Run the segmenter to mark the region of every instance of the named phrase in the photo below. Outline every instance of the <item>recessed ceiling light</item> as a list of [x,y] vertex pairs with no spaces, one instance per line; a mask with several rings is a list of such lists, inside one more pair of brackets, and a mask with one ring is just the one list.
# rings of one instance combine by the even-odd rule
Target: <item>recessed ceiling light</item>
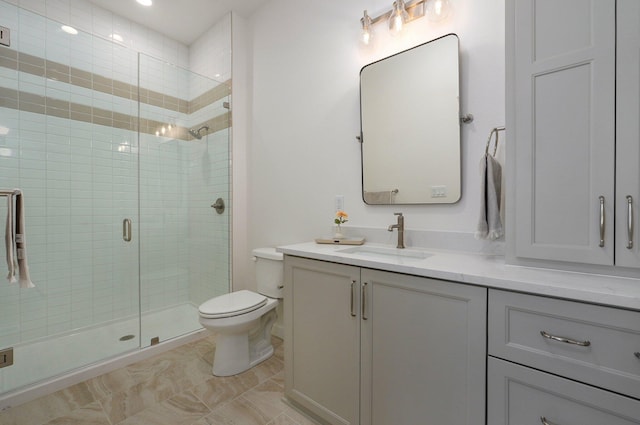
[[152,4],[152,0],[136,0],[138,3],[144,6],[151,6]]
[[69,34],[76,35],[78,34],[78,31],[74,28],[70,26],[66,25],[62,25],[61,28],[63,31]]
[[112,33],[114,34],[110,34],[109,37],[115,41],[120,42],[124,42],[124,40],[122,36],[116,33]]

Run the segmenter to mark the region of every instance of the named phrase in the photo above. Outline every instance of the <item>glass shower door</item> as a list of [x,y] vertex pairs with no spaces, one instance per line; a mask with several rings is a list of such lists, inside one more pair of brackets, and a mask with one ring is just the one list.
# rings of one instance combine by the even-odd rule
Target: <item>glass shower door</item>
[[[2,278],[0,282],[0,350],[13,350],[13,364],[0,369],[0,395],[139,348],[138,205],[137,98],[137,55],[126,48],[83,32],[67,34],[59,23],[0,0],[0,16],[14,34],[11,47],[0,46],[0,173],[1,189],[20,188],[24,195],[25,233],[30,274],[35,287],[23,288]],[[1,197],[0,220],[5,221],[7,200]]]

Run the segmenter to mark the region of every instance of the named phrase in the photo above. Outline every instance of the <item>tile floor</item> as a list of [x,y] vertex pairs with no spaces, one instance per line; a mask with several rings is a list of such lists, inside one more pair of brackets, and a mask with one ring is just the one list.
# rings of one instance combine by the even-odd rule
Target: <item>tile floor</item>
[[315,425],[310,420],[282,402],[284,383],[283,345],[281,340],[274,338],[275,355],[253,369],[236,376],[223,378],[211,376],[211,364],[215,347],[214,337],[210,336],[123,368],[89,380],[0,413],[0,425],[224,425]]

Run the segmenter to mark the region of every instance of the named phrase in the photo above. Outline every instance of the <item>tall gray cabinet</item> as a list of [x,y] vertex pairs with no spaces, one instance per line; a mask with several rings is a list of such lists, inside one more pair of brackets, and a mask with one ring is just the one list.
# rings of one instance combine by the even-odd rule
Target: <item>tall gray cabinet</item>
[[640,2],[633,0],[602,1],[592,0],[507,0],[507,125],[512,189],[510,193],[511,212],[509,225],[515,256],[520,258],[630,267],[640,267],[640,207],[640,102]]

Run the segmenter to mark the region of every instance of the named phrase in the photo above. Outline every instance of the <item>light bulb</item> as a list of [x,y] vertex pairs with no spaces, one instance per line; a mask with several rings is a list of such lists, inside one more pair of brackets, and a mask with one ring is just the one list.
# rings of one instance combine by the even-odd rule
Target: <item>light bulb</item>
[[394,3],[394,9],[389,18],[389,29],[392,35],[396,35],[400,33],[407,22],[409,18],[409,16],[405,8],[404,0],[396,0]]
[[362,27],[362,31],[360,37],[360,42],[365,46],[369,46],[372,42],[373,36],[372,21],[365,9],[363,18],[361,19]]
[[370,45],[372,37],[372,36],[369,30],[363,30],[362,34],[361,35],[361,40],[362,44],[367,46]]
[[433,22],[437,22],[442,20],[446,18],[450,11],[450,7],[449,0],[428,0],[425,5],[425,13],[428,19]]

